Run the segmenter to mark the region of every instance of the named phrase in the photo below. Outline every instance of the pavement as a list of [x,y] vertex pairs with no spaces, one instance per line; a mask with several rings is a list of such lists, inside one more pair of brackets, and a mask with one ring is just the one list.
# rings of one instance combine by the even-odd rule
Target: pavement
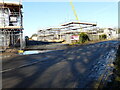
[[[112,64],[112,63],[114,60],[116,51],[120,42],[116,40],[112,41],[106,41],[93,44],[84,45],[80,46],[75,46],[65,49],[61,50],[57,50],[49,52],[37,54],[29,55],[22,55],[7,59],[3,60],[2,63],[2,71],[0,71],[1,74],[2,72],[2,82],[3,88],[93,88],[95,84],[94,82],[100,78],[104,73],[108,64]],[[111,59],[111,58],[113,58],[112,62]]]

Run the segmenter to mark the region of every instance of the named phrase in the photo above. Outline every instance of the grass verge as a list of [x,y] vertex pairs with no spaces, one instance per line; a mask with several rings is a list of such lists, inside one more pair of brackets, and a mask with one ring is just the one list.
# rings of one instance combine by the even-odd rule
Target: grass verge
[[111,79],[112,81],[107,83],[107,85],[103,88],[106,88],[110,90],[113,90],[115,88],[116,89],[120,89],[120,44],[119,47],[117,51],[115,62],[112,64],[114,64],[113,77]]

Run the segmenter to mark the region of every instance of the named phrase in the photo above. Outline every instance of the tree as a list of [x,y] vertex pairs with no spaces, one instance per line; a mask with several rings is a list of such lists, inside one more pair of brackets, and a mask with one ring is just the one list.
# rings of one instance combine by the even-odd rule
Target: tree
[[120,27],[118,30],[118,34],[120,34]]
[[91,41],[90,40],[87,34],[83,32],[79,34],[79,39],[80,43],[83,43],[87,41]]
[[105,34],[101,34],[103,35],[99,35],[100,40],[103,40],[107,38],[107,35]]

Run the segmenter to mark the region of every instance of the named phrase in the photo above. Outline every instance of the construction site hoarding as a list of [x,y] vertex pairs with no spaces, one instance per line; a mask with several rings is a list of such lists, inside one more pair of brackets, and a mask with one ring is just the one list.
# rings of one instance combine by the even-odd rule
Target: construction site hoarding
[[71,38],[71,40],[79,40],[79,35],[72,35]]

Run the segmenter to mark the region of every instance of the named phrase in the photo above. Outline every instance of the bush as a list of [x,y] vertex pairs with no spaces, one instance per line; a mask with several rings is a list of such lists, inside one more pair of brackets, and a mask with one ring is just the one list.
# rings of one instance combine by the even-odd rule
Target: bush
[[107,82],[107,83],[103,88],[103,90],[105,89],[112,90],[119,88],[120,88],[120,46],[119,44],[119,48],[118,48],[115,61],[113,62],[114,66],[113,72],[112,76],[114,77],[111,77],[112,82]]
[[120,88],[120,44],[116,55],[115,66],[115,70],[114,75],[115,73],[115,80],[113,80],[112,87],[119,88]]
[[115,66],[117,73],[117,74],[120,78],[120,45],[117,52],[115,64],[117,64]]
[[120,27],[118,30],[118,34],[120,34]]
[[83,43],[90,40],[87,34],[83,32],[79,34],[79,39],[80,43]]
[[103,35],[99,35],[100,40],[103,40],[107,38],[107,35],[105,34],[101,34]]

